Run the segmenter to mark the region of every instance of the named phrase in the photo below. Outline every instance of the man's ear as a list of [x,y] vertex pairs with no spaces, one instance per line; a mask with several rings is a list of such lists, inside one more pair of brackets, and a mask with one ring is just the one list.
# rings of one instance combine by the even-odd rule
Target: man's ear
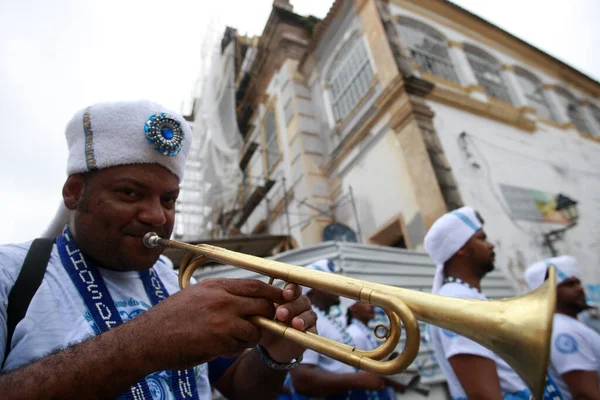
[[80,174],[79,174],[69,176],[63,187],[62,193],[65,206],[70,210],[76,210],[79,202],[83,196],[84,191],[86,183],[84,177]]
[[466,256],[470,255],[471,251],[468,245],[469,245],[469,241],[467,241],[467,243],[460,248],[455,254],[455,255],[462,256]]

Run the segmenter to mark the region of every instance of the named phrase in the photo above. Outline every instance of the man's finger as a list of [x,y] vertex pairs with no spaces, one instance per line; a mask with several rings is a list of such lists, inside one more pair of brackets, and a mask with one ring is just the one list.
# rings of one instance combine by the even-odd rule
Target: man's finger
[[245,320],[240,320],[236,325],[235,333],[234,338],[238,341],[240,345],[246,347],[246,348],[255,346],[260,340],[261,336],[261,330],[254,325],[250,322]]
[[231,296],[238,310],[238,315],[243,316],[261,316],[270,319],[274,318],[275,312],[275,308],[272,302],[266,299],[259,298],[255,298],[240,296]]
[[224,289],[231,294],[237,296],[256,298],[263,298],[269,300],[274,303],[285,303],[284,299],[282,295],[282,290],[277,287],[255,279],[219,279],[219,283],[223,285]]
[[295,317],[292,321],[291,326],[296,329],[304,331],[316,331],[316,327],[317,315],[311,310],[309,310]]
[[292,283],[287,283],[283,291],[283,296],[284,298],[287,302],[292,301],[299,297],[301,295],[302,291],[299,285]]
[[282,322],[291,321],[295,317],[300,314],[308,310],[311,310],[311,304],[309,299],[306,296],[302,296],[292,301],[278,307],[275,314],[277,319]]

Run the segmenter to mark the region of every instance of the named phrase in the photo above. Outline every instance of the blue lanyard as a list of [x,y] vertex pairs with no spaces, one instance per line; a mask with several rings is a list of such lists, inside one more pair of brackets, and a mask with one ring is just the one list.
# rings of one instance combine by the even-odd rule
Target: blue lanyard
[[[104,332],[123,323],[121,318],[107,287],[95,264],[84,255],[73,240],[69,229],[66,225],[62,234],[57,237],[57,245],[62,264],[77,289],[93,319],[95,324],[100,332]],[[198,399],[195,377],[193,369],[170,371],[172,392],[177,400]],[[153,306],[168,296],[167,290],[154,269],[141,271],[140,275],[146,292]],[[149,400],[153,399],[145,378],[135,384],[120,397],[126,400]],[[158,371],[151,375],[159,375]]]

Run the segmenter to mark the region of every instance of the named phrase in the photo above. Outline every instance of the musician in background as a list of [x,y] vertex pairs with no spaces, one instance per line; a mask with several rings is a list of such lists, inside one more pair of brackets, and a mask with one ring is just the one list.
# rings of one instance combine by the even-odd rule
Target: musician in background
[[[210,374],[215,387],[229,399],[274,399],[280,391],[288,369],[295,366],[304,349],[285,339],[255,327],[246,317],[256,315],[279,320],[298,329],[315,332],[316,317],[298,285],[289,284],[283,290],[256,280],[212,279],[179,291],[177,276],[161,248],[146,249],[141,240],[151,230],[168,239],[173,231],[176,201],[187,155],[191,147],[192,132],[186,121],[177,114],[149,101],[96,104],[77,113],[67,126],[66,134],[69,150],[67,166],[68,177],[63,187],[63,205],[47,234],[52,239],[44,256],[41,248],[31,252],[38,260],[35,270],[41,272],[41,284],[18,280],[35,293],[25,304],[26,313],[12,332],[8,328],[15,317],[12,294],[24,293],[22,289],[11,293],[32,242],[0,246],[0,358],[3,362],[0,389],[2,399],[101,399],[121,397],[127,399],[211,399]],[[27,151],[24,144],[15,151]]]
[[600,371],[600,335],[582,322],[578,320],[578,314],[589,308],[581,281],[580,269],[576,259],[572,256],[564,255],[535,263],[526,270],[524,276],[528,286],[532,290],[541,286],[547,278],[548,267],[554,264],[557,275],[557,295],[556,312],[554,316],[551,346],[551,359],[548,372],[555,382],[565,400],[591,399],[600,400],[600,383],[598,375]]
[[[330,400],[345,400],[350,399],[363,400],[376,399],[377,393],[385,388],[385,381],[383,377],[364,371],[359,370],[311,350],[307,350],[300,365],[290,371],[295,399],[316,398]],[[330,307],[339,304],[339,296],[317,289],[303,288],[303,290],[310,299],[314,311],[317,315],[317,330],[319,335],[354,347],[353,339],[347,332],[345,324],[338,318],[329,315]],[[307,268],[324,272],[334,272],[334,266],[331,261],[326,259],[310,264]],[[383,400],[388,397],[382,397]]]
[[[443,296],[484,300],[489,300],[481,291],[481,281],[494,267],[495,254],[493,244],[489,242],[482,227],[483,222],[479,215],[470,207],[463,207],[441,216],[431,227],[424,240],[425,249],[437,265],[432,293]],[[431,325],[431,334],[437,360],[445,376],[453,399],[483,399],[487,400],[516,399],[528,400],[530,396],[527,386],[510,366],[491,351],[467,338]],[[546,399],[556,399],[552,392]]]

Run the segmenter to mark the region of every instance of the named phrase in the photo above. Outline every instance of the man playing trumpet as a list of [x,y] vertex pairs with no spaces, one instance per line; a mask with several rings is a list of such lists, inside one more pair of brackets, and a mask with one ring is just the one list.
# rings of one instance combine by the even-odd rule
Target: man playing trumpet
[[[229,398],[276,398],[288,369],[297,365],[304,349],[288,340],[257,328],[247,320],[248,315],[274,318],[299,330],[315,332],[316,317],[308,300],[297,285],[289,284],[282,290],[259,281],[218,279],[206,281],[179,292],[177,277],[160,247],[149,250],[143,246],[142,239],[150,230],[169,238],[173,228],[176,201],[187,155],[191,147],[192,131],[182,117],[152,102],[98,103],[76,113],[65,129],[69,150],[66,182],[63,187],[63,205],[47,235],[56,240],[41,267],[43,276],[22,320],[14,327],[7,322],[14,318],[8,300],[32,242],[0,246],[0,358],[4,361],[0,378],[0,391],[3,399],[81,398],[90,399],[120,398],[129,399],[211,399],[211,383]],[[215,358],[238,356],[219,372],[209,383],[209,368]]]

